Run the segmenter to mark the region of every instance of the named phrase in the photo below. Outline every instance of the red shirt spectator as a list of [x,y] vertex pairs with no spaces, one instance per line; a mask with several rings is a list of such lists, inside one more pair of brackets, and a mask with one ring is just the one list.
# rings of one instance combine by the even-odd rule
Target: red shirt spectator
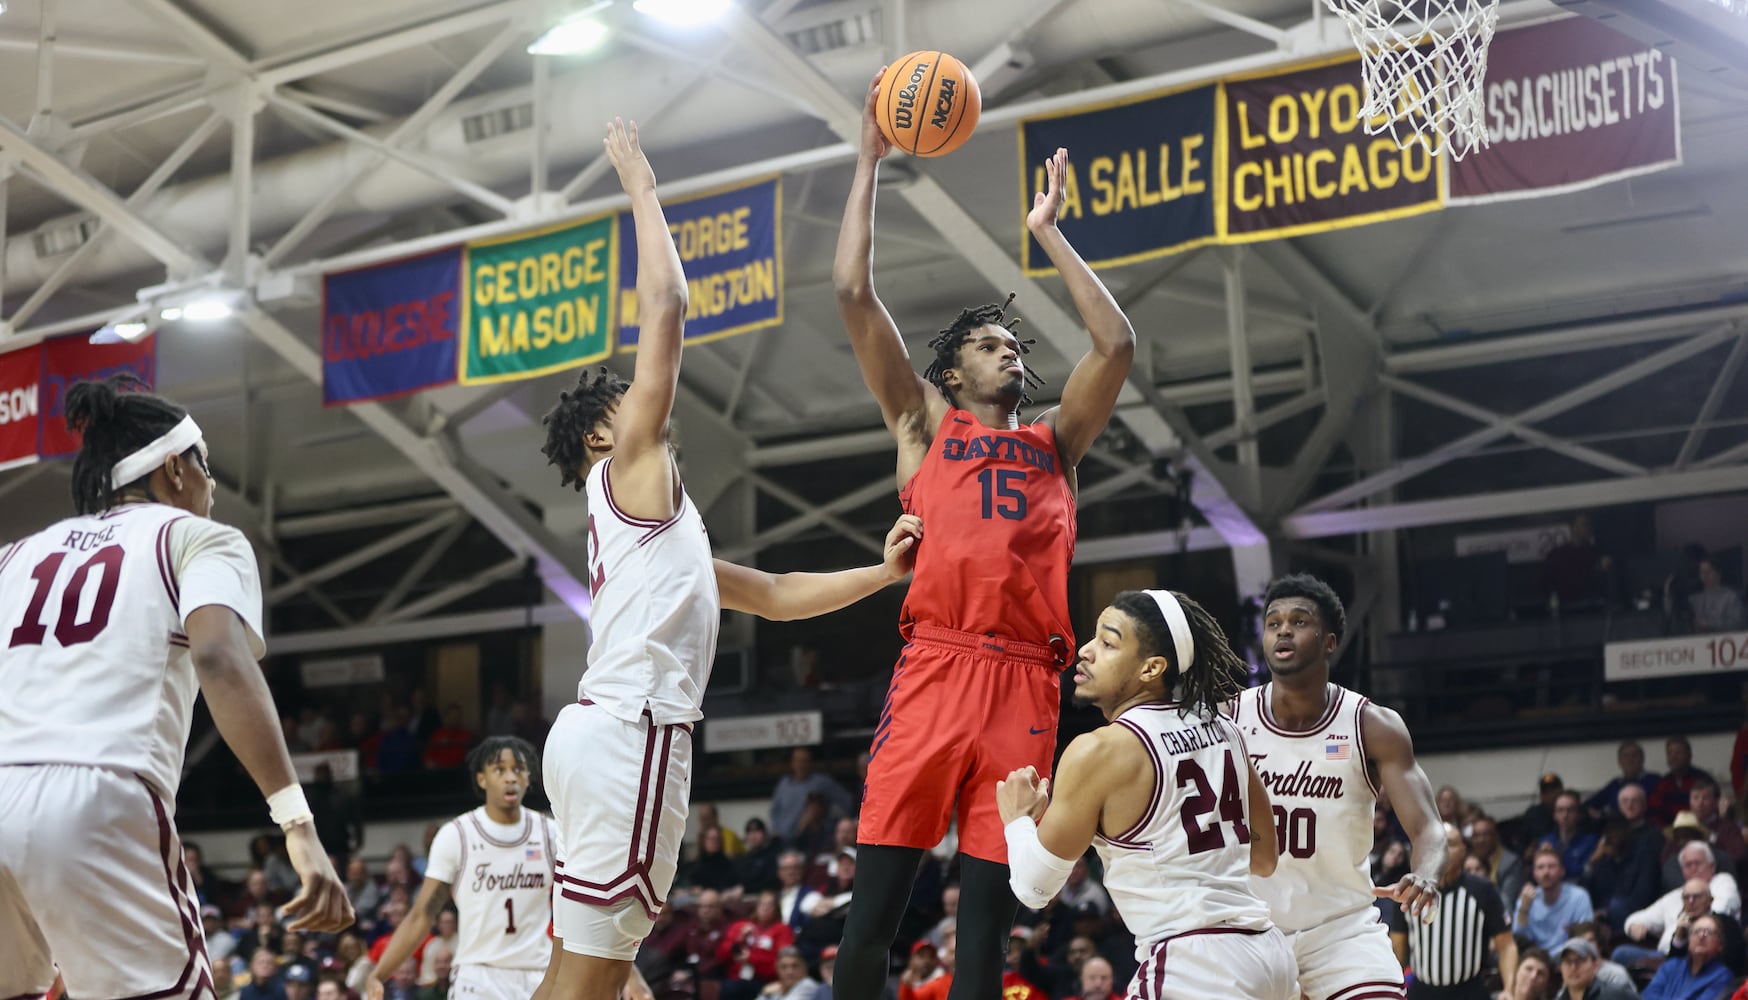
[[1689,809],[1691,787],[1701,777],[1711,781],[1711,775],[1691,766],[1692,754],[1690,742],[1683,736],[1675,736],[1666,741],[1667,771],[1649,797],[1649,818],[1659,826],[1667,827],[1679,812]]
[[460,768],[464,764],[468,748],[474,740],[474,735],[464,727],[460,705],[452,704],[445,709],[443,725],[432,732],[423,760],[425,767],[432,770],[443,770]]
[[768,983],[776,978],[776,963],[778,952],[794,943],[794,933],[779,915],[776,894],[769,892],[759,894],[753,918],[738,921],[729,927],[718,947],[718,958],[727,964],[725,971],[728,978]]

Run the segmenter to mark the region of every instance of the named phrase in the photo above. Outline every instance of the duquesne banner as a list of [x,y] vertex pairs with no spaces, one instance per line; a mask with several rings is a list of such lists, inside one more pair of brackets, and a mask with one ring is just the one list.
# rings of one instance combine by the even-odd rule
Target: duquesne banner
[[386,264],[326,275],[323,290],[323,405],[331,406],[385,399],[453,383],[457,376],[457,340],[460,307],[461,253],[459,246]]
[[529,378],[603,359],[613,352],[617,225],[613,214],[530,233],[467,244],[463,260],[465,286],[459,380],[466,385]]
[[[781,233],[781,178],[773,177],[747,185],[662,205],[679,254],[688,287],[688,306],[684,329],[685,343],[706,342],[782,323],[784,294]],[[627,211],[619,214],[619,343],[622,350],[635,350],[638,341],[637,244],[633,216]]]
[[74,382],[101,379],[126,372],[139,379],[147,390],[155,388],[156,335],[149,335],[136,342],[91,344],[88,333],[51,339],[0,354],[0,469],[77,453],[81,437],[67,429],[65,421],[65,392]]

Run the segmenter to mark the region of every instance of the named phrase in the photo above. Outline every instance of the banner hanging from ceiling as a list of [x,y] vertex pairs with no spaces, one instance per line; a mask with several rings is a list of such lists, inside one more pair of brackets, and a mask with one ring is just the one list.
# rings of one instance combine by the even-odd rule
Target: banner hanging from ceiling
[[457,379],[457,338],[460,308],[461,248],[452,247],[429,254],[325,276],[323,288],[323,401],[326,406],[381,400],[451,384]]
[[[688,306],[683,335],[686,344],[706,342],[782,323],[784,297],[781,228],[782,187],[779,177],[771,177],[751,184],[662,205],[682,264],[688,288]],[[636,350],[640,330],[637,297],[637,240],[631,211],[619,213],[618,339],[622,350]]]
[[0,470],[38,461],[37,448],[40,420],[39,409],[39,385],[42,364],[40,344],[0,354]]
[[617,216],[605,215],[528,234],[466,244],[463,256],[464,291],[461,323],[460,380],[463,384],[481,384],[528,378],[597,361],[611,354],[614,346],[614,316]]
[[156,334],[150,334],[135,342],[92,344],[88,333],[45,340],[41,345],[41,371],[38,400],[40,415],[38,455],[45,458],[76,454],[81,444],[81,437],[67,428],[65,417],[65,396],[67,388],[79,381],[103,379],[126,372],[140,380],[148,391],[156,388]]

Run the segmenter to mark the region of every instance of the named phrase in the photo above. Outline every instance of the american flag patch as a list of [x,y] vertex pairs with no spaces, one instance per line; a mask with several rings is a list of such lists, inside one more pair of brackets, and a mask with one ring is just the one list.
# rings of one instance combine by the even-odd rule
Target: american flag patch
[[539,847],[532,846],[525,849],[525,860],[532,861],[538,861],[542,860],[542,853]]
[[1345,761],[1351,759],[1351,745],[1346,743],[1328,743],[1325,747],[1325,761]]

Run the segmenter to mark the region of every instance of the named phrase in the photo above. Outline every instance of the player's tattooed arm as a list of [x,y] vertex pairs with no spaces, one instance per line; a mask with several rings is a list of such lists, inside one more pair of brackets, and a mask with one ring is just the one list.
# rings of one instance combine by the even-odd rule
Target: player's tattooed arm
[[431,921],[436,921],[442,911],[449,903],[452,897],[452,891],[450,885],[431,878],[431,890],[426,897],[422,903],[422,913]]
[[386,981],[411,957],[434,925],[437,917],[449,901],[452,893],[451,884],[428,876],[423,882],[416,898],[385,948],[381,957],[366,981],[364,1000],[382,1000]]
[[1437,810],[1435,794],[1427,776],[1415,759],[1412,738],[1398,713],[1374,704],[1366,706],[1361,719],[1362,736],[1368,755],[1367,766],[1375,768],[1380,783],[1411,842],[1411,871],[1392,887],[1382,887],[1383,892],[1400,904],[1407,915],[1430,921],[1436,914],[1439,881],[1446,865],[1448,850],[1446,836]]

